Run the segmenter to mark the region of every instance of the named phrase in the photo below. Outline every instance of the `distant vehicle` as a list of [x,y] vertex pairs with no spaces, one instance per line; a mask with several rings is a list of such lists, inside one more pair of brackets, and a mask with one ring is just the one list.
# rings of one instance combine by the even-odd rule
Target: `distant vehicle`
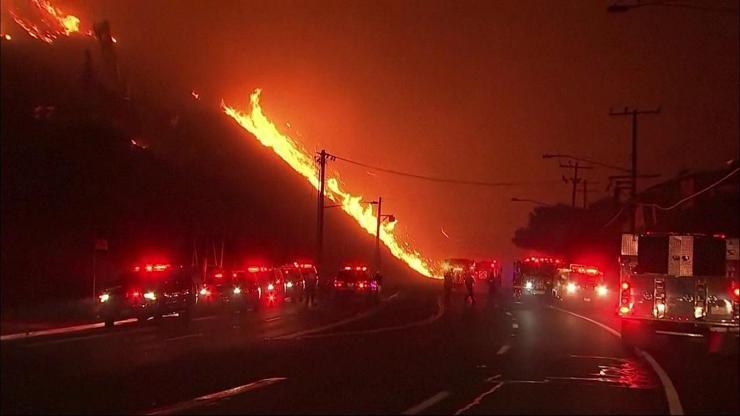
[[102,291],[98,297],[98,316],[104,320],[106,327],[112,327],[115,321],[120,319],[135,318],[142,321],[152,317],[158,318],[165,314],[177,313],[186,321],[190,319],[192,309],[196,301],[196,281],[198,272],[189,268],[175,267],[168,264],[148,264],[141,266],[135,266],[128,272],[121,275],[116,285]]
[[444,273],[452,273],[453,288],[460,288],[464,287],[464,283],[466,276],[474,274],[475,268],[475,262],[470,259],[458,258],[444,259],[443,268]]
[[623,234],[620,257],[620,297],[618,313],[621,318],[622,341],[628,345],[639,345],[650,340],[657,335],[685,336],[693,337],[726,336],[737,349],[740,308],[740,286],[738,278],[738,269],[740,265],[739,240],[718,235],[713,236],[660,233],[662,234]]
[[306,278],[310,278],[317,279],[317,271],[313,264],[294,262],[282,266],[281,269],[285,278],[285,298],[294,302],[297,301],[302,301],[305,292],[306,284]]
[[198,293],[197,293],[199,308],[205,308],[219,306],[222,300],[222,295],[230,290],[231,283],[230,281],[229,272],[223,269],[209,269],[205,274],[205,278],[201,281],[199,281]]
[[514,297],[520,297],[524,295],[551,295],[554,284],[558,276],[558,269],[562,262],[561,260],[548,257],[528,257],[514,263],[513,279]]
[[260,292],[260,303],[264,304],[273,305],[282,301],[285,296],[285,275],[281,269],[269,266],[249,266],[246,271],[246,278],[254,280]]
[[259,272],[255,273],[241,270],[233,270],[228,276],[223,288],[220,292],[220,303],[229,307],[231,311],[238,311],[245,312],[250,309],[255,310],[259,309],[263,292],[259,282]]
[[490,285],[492,284],[495,289],[500,289],[501,285],[501,276],[502,268],[500,263],[496,259],[492,260],[476,260],[474,264],[474,272],[477,281],[485,281]]
[[368,299],[379,301],[380,283],[371,276],[366,266],[350,266],[348,265],[339,270],[333,281],[333,291],[335,298],[344,295],[349,295],[362,296]]
[[558,276],[553,287],[553,294],[554,298],[564,302],[575,301],[590,302],[594,301],[607,300],[608,288],[605,282],[604,273],[596,267],[579,264],[571,264],[567,267],[558,269]]

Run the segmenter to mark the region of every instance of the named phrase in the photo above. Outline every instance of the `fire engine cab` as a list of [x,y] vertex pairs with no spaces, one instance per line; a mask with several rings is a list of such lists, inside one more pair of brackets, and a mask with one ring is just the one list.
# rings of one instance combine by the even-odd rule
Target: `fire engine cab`
[[607,299],[608,289],[604,279],[604,273],[596,267],[579,264],[570,264],[569,267],[558,268],[558,277],[553,287],[553,294],[554,298],[564,302],[575,301],[589,302]]
[[722,235],[674,234],[663,233],[659,234],[623,234],[620,257],[620,280],[618,313],[621,318],[622,341],[628,345],[639,345],[648,341],[657,334],[678,336],[734,339],[735,349],[737,345],[740,288],[738,277],[739,255],[737,238],[726,238]]

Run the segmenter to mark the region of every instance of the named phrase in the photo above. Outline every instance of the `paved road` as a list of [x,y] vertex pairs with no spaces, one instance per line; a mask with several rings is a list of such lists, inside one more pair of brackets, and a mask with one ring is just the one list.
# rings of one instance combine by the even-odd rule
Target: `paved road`
[[[207,316],[184,328],[177,319],[166,319],[159,325],[125,325],[111,331],[96,329],[78,333],[2,342],[2,413],[10,413],[270,413],[519,414],[670,413],[664,383],[648,359],[624,348],[615,333],[564,310],[568,310],[606,325],[616,325],[610,308],[594,306],[554,309],[539,302],[512,303],[507,296],[489,301],[481,296],[475,308],[463,305],[461,295],[447,308],[439,302],[439,287],[409,287],[386,293],[391,298],[377,306],[351,302],[308,311],[294,304],[241,317]],[[699,345],[679,343],[671,350],[647,350],[675,386],[684,413],[738,413],[737,356],[706,356]]]

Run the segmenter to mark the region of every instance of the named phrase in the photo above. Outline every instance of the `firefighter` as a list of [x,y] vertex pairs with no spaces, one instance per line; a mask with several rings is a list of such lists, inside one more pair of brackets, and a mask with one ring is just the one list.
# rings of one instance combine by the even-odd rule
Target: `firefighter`
[[305,279],[305,299],[307,307],[310,308],[314,306],[316,301],[315,296],[317,288],[318,282],[318,276],[314,273],[309,273]]
[[469,297],[472,305],[475,305],[476,302],[474,294],[474,286],[475,280],[472,274],[473,273],[467,273],[465,277],[465,281],[464,281],[466,288],[466,294],[465,301],[466,303]]
[[453,285],[453,279],[452,272],[453,271],[449,270],[445,272],[444,277],[444,289],[445,301],[445,305],[449,306],[450,302]]

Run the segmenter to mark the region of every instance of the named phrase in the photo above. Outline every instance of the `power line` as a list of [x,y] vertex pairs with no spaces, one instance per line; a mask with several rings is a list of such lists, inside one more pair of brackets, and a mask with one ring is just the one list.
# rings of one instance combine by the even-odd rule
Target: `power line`
[[463,185],[482,186],[494,187],[505,186],[522,186],[540,184],[551,184],[560,182],[556,180],[521,182],[497,182],[475,181],[452,178],[437,177],[383,168],[371,165],[342,157],[334,155],[333,156],[338,160],[373,170],[390,174],[424,180],[428,181]]
[[740,168],[736,168],[728,174],[722,178],[705,188],[701,190],[678,201],[672,205],[668,207],[663,207],[656,204],[637,204],[643,206],[653,207],[657,209],[666,211],[671,210],[679,206],[685,202],[698,196],[708,191],[717,186],[734,175],[740,171]]

